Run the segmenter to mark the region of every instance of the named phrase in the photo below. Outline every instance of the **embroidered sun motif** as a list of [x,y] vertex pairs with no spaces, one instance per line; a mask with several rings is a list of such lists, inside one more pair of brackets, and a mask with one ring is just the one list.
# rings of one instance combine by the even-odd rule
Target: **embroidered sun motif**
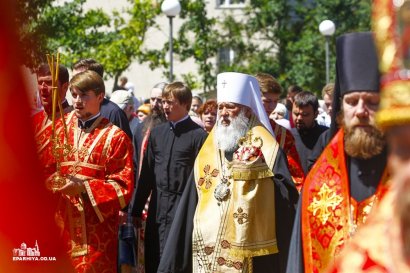
[[204,177],[201,177],[198,181],[198,185],[201,186],[205,183],[205,189],[209,189],[212,185],[212,177],[217,177],[219,173],[219,170],[215,169],[212,170],[212,172],[210,172],[210,165],[206,164],[204,168]]
[[234,218],[237,219],[237,220],[239,224],[243,224],[243,223],[247,222],[248,218],[248,214],[243,212],[243,210],[240,206],[237,211],[233,215]]
[[343,200],[343,197],[337,195],[333,190],[328,187],[326,183],[324,183],[315,197],[314,195],[313,202],[308,206],[308,210],[321,221],[322,225],[326,224],[326,223],[334,210]]

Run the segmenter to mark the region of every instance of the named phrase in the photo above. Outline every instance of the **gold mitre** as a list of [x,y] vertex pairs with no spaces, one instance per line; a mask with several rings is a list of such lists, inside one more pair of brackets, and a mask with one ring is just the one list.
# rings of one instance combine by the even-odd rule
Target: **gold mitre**
[[410,0],[374,0],[373,4],[372,25],[379,57],[379,67],[381,74],[381,98],[380,107],[376,117],[377,122],[381,128],[387,129],[387,127],[410,123]]

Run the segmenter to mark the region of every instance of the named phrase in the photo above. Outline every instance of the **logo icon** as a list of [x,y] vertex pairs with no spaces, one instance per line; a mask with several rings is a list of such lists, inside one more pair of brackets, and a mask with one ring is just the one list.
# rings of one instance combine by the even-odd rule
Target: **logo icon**
[[56,257],[52,256],[41,256],[40,253],[39,246],[37,240],[36,241],[34,247],[27,247],[27,245],[25,242],[21,243],[20,248],[14,248],[13,251],[13,258],[12,256],[13,261],[56,261]]
[[21,248],[14,248],[13,251],[13,256],[18,257],[23,257],[28,256],[33,257],[40,256],[39,245],[38,247],[37,239],[35,245],[33,248],[27,248],[27,247],[26,243],[23,242],[20,247]]

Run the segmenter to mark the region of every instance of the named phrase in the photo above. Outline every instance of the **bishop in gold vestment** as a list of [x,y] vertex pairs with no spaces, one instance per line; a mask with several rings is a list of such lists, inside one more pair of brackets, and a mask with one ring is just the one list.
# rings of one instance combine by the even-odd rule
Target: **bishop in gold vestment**
[[161,260],[158,272],[284,272],[285,268],[290,236],[298,193],[293,182],[287,166],[286,159],[274,137],[264,124],[270,125],[261,102],[258,84],[254,77],[238,73],[223,73],[218,76],[218,121],[205,142],[195,161],[194,170],[188,181],[187,187],[182,196]]

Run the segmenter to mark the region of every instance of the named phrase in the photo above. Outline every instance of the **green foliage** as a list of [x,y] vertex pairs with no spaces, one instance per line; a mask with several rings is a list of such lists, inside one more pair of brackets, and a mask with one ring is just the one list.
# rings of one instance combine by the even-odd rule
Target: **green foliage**
[[371,1],[355,0],[336,0],[330,1],[322,0],[312,1],[311,8],[305,8],[305,1],[299,1],[295,10],[300,22],[295,22],[294,35],[295,35],[289,44],[286,52],[287,58],[287,62],[281,74],[281,78],[286,85],[293,84],[297,84],[320,95],[320,91],[325,84],[326,73],[325,69],[325,38],[319,33],[318,28],[320,22],[326,19],[330,19],[336,24],[336,32],[330,39],[330,80],[334,82],[335,76],[335,43],[336,37],[348,32],[361,31],[370,31],[370,18]]
[[[230,64],[221,64],[216,72],[234,71],[252,74],[259,72],[269,73],[277,77],[284,87],[294,83],[308,90],[318,93],[325,84],[325,38],[318,32],[318,26],[322,20],[331,19],[336,23],[336,33],[330,40],[330,79],[335,80],[335,37],[347,32],[358,31],[370,31],[370,16],[371,0],[335,0],[331,1],[325,0],[309,1],[297,0],[293,1],[283,0],[274,1],[268,0],[251,0],[249,6],[244,10],[246,17],[233,16],[231,11],[226,11],[221,21],[215,22],[219,29],[219,36],[214,34],[213,39],[209,40],[205,38],[201,42],[211,42],[215,46],[232,49],[235,53],[234,61]],[[192,48],[193,42],[185,36],[179,36],[180,46]],[[191,29],[197,36],[202,35],[198,29]],[[207,56],[214,59],[217,49],[213,47],[215,54]],[[204,75],[204,70],[200,67],[199,74]],[[182,33],[187,33],[187,29],[183,29]],[[200,12],[196,10],[191,12]],[[194,17],[192,13],[190,18]]]
[[[216,74],[225,71],[234,71],[255,74],[259,72],[266,72],[276,76],[284,87],[294,83],[317,93],[325,83],[325,38],[318,32],[318,25],[322,20],[331,19],[336,23],[336,33],[330,40],[330,79],[335,80],[335,37],[347,32],[370,30],[371,0],[274,0],[249,0],[249,6],[243,10],[245,16],[237,16],[237,10],[225,10],[223,15],[213,19],[206,13],[206,0],[181,0],[182,11],[179,17],[184,21],[174,38],[174,54],[182,61],[193,58],[199,69],[180,76],[194,89],[200,89],[207,92],[215,89]],[[117,78],[136,60],[147,63],[151,69],[162,68],[165,76],[169,64],[166,58],[169,46],[167,41],[160,50],[142,48],[146,32],[152,28],[158,28],[155,21],[160,12],[159,4],[154,6],[151,0],[128,0],[131,7],[109,14],[98,9],[83,11],[83,5],[87,0],[70,0],[57,5],[55,0],[17,0],[18,14],[17,22],[20,28],[20,36],[26,64],[33,68],[43,60],[46,53],[54,52],[58,49],[64,53],[63,63],[69,65],[81,58],[92,57],[103,63],[107,76]],[[229,48],[235,52],[233,62],[228,64],[221,63],[214,66],[220,48]]]
[[[21,41],[27,52],[26,64],[33,69],[41,62],[45,61],[45,54],[51,52],[62,51],[63,55],[62,63],[68,66],[82,58],[94,58],[103,64],[107,76],[117,79],[130,65],[136,59],[141,55],[141,48],[147,29],[155,24],[155,17],[159,11],[157,7],[153,7],[150,0],[130,0],[130,7],[122,11],[116,11],[110,15],[99,9],[84,11],[83,6],[86,0],[74,0],[65,2],[60,5],[50,5],[56,1],[40,1],[36,13],[32,15],[32,20],[19,24]],[[23,15],[31,4],[19,6]],[[125,17],[130,18],[125,21]]]
[[37,61],[40,57],[41,52],[47,50],[46,36],[38,27],[37,21],[41,12],[45,7],[50,5],[53,0],[34,0],[30,1],[26,0],[16,0],[16,25],[18,26],[21,52],[22,57],[25,64],[29,67],[33,67],[37,66],[38,62]]
[[[174,34],[173,47],[174,54],[177,55],[182,62],[190,58],[193,58],[198,67],[198,71],[194,71],[180,77],[187,80],[192,89],[201,89],[205,92],[213,89],[216,77],[215,73],[216,71],[212,62],[215,58],[219,48],[218,35],[215,29],[216,19],[208,16],[206,12],[206,2],[203,0],[183,0],[181,3],[181,9],[180,18],[185,19],[178,31],[178,33]],[[162,67],[168,68],[169,64],[165,59],[169,46],[169,42],[166,42],[161,50],[148,50],[144,52],[144,56],[142,60],[149,62],[151,69]],[[193,73],[198,74],[198,77],[193,77]],[[164,71],[164,75],[168,76],[167,71]]]
[[[175,52],[182,61],[188,58],[193,57],[198,65],[198,73],[202,80],[201,86],[205,92],[215,89],[215,73],[227,71],[234,71],[252,74],[259,72],[271,73],[278,78],[284,87],[293,84],[297,84],[318,94],[325,83],[325,38],[318,32],[318,26],[323,19],[332,19],[336,25],[336,33],[330,40],[330,80],[335,78],[335,37],[347,32],[358,31],[366,31],[370,29],[370,16],[371,0],[321,0],[313,1],[297,0],[293,1],[285,0],[251,0],[249,7],[244,10],[246,17],[236,17],[229,9],[225,12],[222,20],[214,18],[207,18],[203,0],[181,1],[182,8],[181,17],[186,20],[179,31],[175,43]],[[217,67],[213,67],[212,62],[217,56],[218,48],[230,48],[236,53],[233,62],[229,64],[221,64]],[[165,44],[163,49],[150,57],[164,57],[169,45]],[[162,64],[156,59],[155,68]]]
[[200,81],[198,80],[197,76],[192,73],[189,73],[182,75],[182,81],[193,91],[197,90],[198,89],[201,87],[199,84]]
[[199,68],[201,80],[201,86],[204,92],[206,92],[212,89],[215,81],[215,71],[213,65],[209,60],[215,58],[218,48],[217,38],[217,34],[213,29],[216,22],[216,18],[208,18],[206,11],[206,2],[203,0],[194,0],[192,1],[184,2],[185,11],[180,17],[188,19],[183,24],[178,34],[180,45],[177,49],[176,52],[180,54],[181,60],[185,60],[191,57],[193,57]]
[[358,31],[368,31],[370,27],[370,15],[371,1],[355,0],[338,0],[296,1],[281,0],[277,1],[261,0],[251,0],[250,5],[245,12],[247,20],[241,24],[240,20],[228,16],[223,23],[229,34],[224,44],[231,46],[237,53],[237,57],[232,65],[222,69],[233,71],[239,71],[253,74],[260,72],[270,73],[279,79],[283,86],[294,84],[299,85],[318,94],[325,83],[325,38],[318,32],[318,26],[322,20],[331,19],[336,23],[336,33],[330,40],[330,60],[331,80],[335,78],[335,37],[347,32]]

